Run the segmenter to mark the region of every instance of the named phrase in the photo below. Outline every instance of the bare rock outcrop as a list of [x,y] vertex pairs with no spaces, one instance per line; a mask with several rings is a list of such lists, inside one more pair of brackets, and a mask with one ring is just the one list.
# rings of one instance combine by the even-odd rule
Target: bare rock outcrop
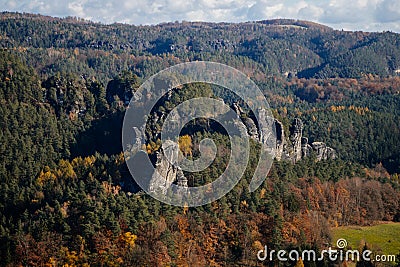
[[253,139],[254,140],[259,140],[259,138],[260,138],[258,133],[258,129],[254,121],[250,118],[244,118],[243,120],[248,132],[249,137]]
[[178,151],[179,147],[176,143],[167,140],[163,146],[162,151],[156,151],[157,159],[155,166],[155,170],[150,180],[149,187],[149,191],[153,192],[160,191],[165,194],[170,186],[174,183],[180,186],[186,187],[188,186],[186,177],[184,175],[182,170],[178,167],[174,165],[178,159]]
[[286,144],[286,140],[285,138],[283,124],[279,121],[275,119],[274,124],[275,122],[276,138],[277,136],[276,145],[275,156],[278,161],[279,161],[283,158],[282,157]]
[[[283,123],[276,119],[273,122],[275,126],[276,136],[275,157],[277,161],[286,160],[295,163],[304,158],[309,157],[315,154],[316,158],[318,161],[337,158],[336,151],[322,142],[314,142],[310,145],[308,138],[303,136],[303,123],[300,118],[295,118],[289,129],[289,133],[287,136],[284,129]],[[266,142],[269,138],[262,138],[266,133],[271,132],[270,125],[267,118],[264,113],[260,112],[259,118],[261,121],[257,124],[253,120],[253,123],[245,122],[249,136],[257,140],[262,143]],[[256,129],[258,130],[258,135],[254,133]],[[237,106],[234,110],[240,110]],[[249,125],[251,125],[251,129],[248,129]],[[256,128],[256,124],[260,127]]]
[[[298,118],[295,119],[289,128],[289,133],[285,134],[285,129],[283,123],[272,117],[268,117],[265,110],[258,110],[259,123],[247,116],[240,106],[235,102],[232,107],[241,118],[246,128],[242,130],[251,138],[261,143],[269,145],[268,143],[272,134],[271,125],[275,125],[276,137],[276,146],[270,150],[275,150],[275,157],[277,161],[286,160],[295,163],[304,158],[315,155],[317,161],[336,158],[336,151],[322,142],[314,142],[310,144],[308,138],[303,136],[303,122]],[[185,190],[188,186],[188,181],[183,172],[177,165],[179,147],[175,142],[167,141],[161,150],[157,152],[157,159],[155,165],[155,170],[150,180],[149,186],[149,190],[154,192],[160,190],[164,195],[173,183],[180,186],[179,190]],[[139,137],[143,135],[142,129],[134,129],[136,134],[136,143],[140,143],[144,141]],[[233,123],[239,123],[236,119]],[[175,119],[179,122],[179,117]]]
[[249,115],[245,113],[238,103],[233,103],[232,107],[238,116],[242,117],[242,120],[247,130],[247,133],[249,137],[256,141],[260,140],[259,130],[254,120],[246,116]]
[[302,158],[308,157],[312,155],[313,148],[312,147],[309,143],[308,138],[306,137],[302,137],[301,146]]
[[296,118],[293,122],[291,127],[290,128],[290,140],[292,144],[292,153],[291,158],[293,162],[294,163],[295,163],[302,159],[302,149],[301,151],[302,145],[302,140],[303,122],[298,118]]
[[335,159],[336,157],[336,153],[334,149],[327,146],[325,143],[321,142],[313,142],[311,145],[312,148],[316,155],[316,159],[319,161],[322,160],[331,159]]

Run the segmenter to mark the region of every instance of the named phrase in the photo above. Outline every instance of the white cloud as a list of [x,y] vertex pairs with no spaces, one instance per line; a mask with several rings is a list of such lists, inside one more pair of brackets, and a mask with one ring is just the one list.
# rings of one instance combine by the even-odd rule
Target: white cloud
[[304,19],[322,23],[339,29],[364,30],[386,30],[399,31],[400,25],[400,0],[394,0],[263,0],[165,0],[76,0],[72,1],[50,0],[0,0],[0,4],[3,10],[25,12],[30,12],[56,16],[76,16],[106,23],[121,22],[136,24],[155,24],[163,22],[180,20],[226,21],[235,22],[276,18],[285,18]]
[[368,9],[368,6],[365,6],[364,3],[359,3],[360,1],[336,0],[331,0],[329,4],[324,9],[324,11],[320,19],[324,22],[329,23],[363,23],[370,18],[370,14],[368,14],[372,12]]
[[254,20],[259,20],[273,18],[279,17],[279,13],[285,6],[283,1],[275,0],[277,1],[260,0],[262,1],[258,1],[251,6],[248,11],[247,15],[249,19]]
[[324,9],[320,7],[313,5],[308,5],[304,7],[299,9],[298,13],[298,17],[301,19],[308,20],[311,18],[312,18],[319,21],[319,20],[324,12]]
[[375,15],[377,20],[383,22],[396,22],[400,23],[400,2],[398,1],[383,0],[377,7]]
[[75,14],[77,15],[75,16],[84,17],[86,15],[84,7],[84,1],[75,1],[77,2],[72,2],[68,4],[68,8]]

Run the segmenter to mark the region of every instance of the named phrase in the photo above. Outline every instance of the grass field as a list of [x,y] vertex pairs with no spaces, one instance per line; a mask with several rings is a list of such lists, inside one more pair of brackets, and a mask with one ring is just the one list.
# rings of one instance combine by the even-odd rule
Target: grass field
[[355,226],[339,227],[331,229],[333,240],[333,244],[336,244],[336,240],[343,238],[347,240],[348,244],[347,248],[358,249],[364,246],[365,242],[375,251],[380,251],[384,254],[391,255],[396,255],[400,253],[400,223],[384,223],[373,226],[369,226],[361,227]]

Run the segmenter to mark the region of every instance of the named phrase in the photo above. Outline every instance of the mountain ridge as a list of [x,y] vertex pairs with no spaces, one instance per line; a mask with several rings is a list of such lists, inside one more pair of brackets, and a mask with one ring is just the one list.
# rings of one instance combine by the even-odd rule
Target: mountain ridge
[[[286,19],[264,20],[256,22],[228,23],[190,22],[168,23],[149,26],[137,26],[125,24],[105,24],[89,22],[78,18],[68,17],[64,19],[38,15],[4,12],[0,14],[0,47],[4,49],[32,49],[39,53],[52,53],[42,49],[55,49],[60,53],[66,53],[65,49],[69,50],[80,49],[71,52],[82,65],[82,69],[93,69],[98,73],[97,65],[102,61],[97,54],[101,51],[114,54],[116,58],[125,61],[122,66],[115,66],[113,74],[132,65],[127,58],[132,56],[136,58],[143,56],[151,60],[155,57],[169,57],[173,59],[168,65],[174,64],[174,60],[180,62],[199,60],[208,60],[226,63],[230,61],[247,62],[243,65],[250,64],[252,69],[262,68],[265,72],[284,75],[295,75],[301,78],[330,78],[334,77],[349,78],[356,78],[368,73],[381,76],[398,75],[400,67],[400,34],[385,32],[381,33],[340,31],[314,22]],[[36,68],[43,73],[54,67],[54,62],[44,60],[45,70]],[[233,63],[234,66],[243,64]],[[56,67],[55,71],[61,71]],[[112,78],[111,74],[106,78]]]
[[79,17],[73,16],[67,16],[63,17],[59,16],[44,15],[39,13],[19,12],[5,11],[1,11],[0,16],[4,19],[20,19],[27,18],[41,20],[72,22],[84,22],[89,24],[112,25],[119,25],[140,26],[144,27],[149,26],[158,26],[176,24],[201,24],[208,25],[212,24],[216,25],[233,24],[254,24],[277,25],[290,25],[301,26],[305,28],[311,27],[322,28],[329,30],[335,30],[328,26],[316,22],[304,20],[283,18],[279,18],[249,21],[237,22],[227,22],[223,21],[219,22],[197,21],[186,21],[188,20],[176,21],[162,22],[155,24],[137,24],[116,22],[110,23],[106,23],[98,22]]

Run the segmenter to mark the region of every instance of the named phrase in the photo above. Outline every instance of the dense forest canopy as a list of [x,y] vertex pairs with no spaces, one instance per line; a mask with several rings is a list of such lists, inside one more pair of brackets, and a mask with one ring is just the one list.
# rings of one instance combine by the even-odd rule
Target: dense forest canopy
[[[3,12],[0,19],[0,266],[258,266],[257,251],[265,245],[275,248],[322,249],[324,244],[332,242],[329,228],[341,225],[365,225],[380,221],[400,221],[400,35],[390,32],[357,32],[339,31],[312,22],[293,20],[274,20],[240,23],[218,23],[186,22],[144,26],[117,24],[105,25],[74,18],[61,19],[37,15]],[[179,63],[197,60],[215,61],[237,68],[247,74],[260,87],[270,104],[274,115],[288,131],[293,120],[299,117],[304,123],[304,134],[312,141],[324,141],[336,150],[338,158],[318,161],[312,156],[294,164],[284,161],[275,161],[266,180],[258,190],[250,194],[248,187],[256,163],[258,144],[251,141],[250,161],[243,178],[231,192],[216,202],[197,208],[181,208],[165,205],[144,194],[133,181],[125,164],[121,145],[121,128],[127,102],[143,81],[158,71]],[[184,154],[195,157],[198,153],[197,143],[206,137],[218,141],[218,157],[210,168],[198,174],[188,175],[190,185],[203,184],[210,181],[225,168],[229,140],[223,131],[212,130],[208,121],[199,121],[203,129],[186,129],[181,140]],[[236,97],[211,86],[189,85],[187,90],[176,90],[169,101],[161,101],[157,107],[159,114],[167,112],[185,99],[207,95],[232,103]],[[159,126],[155,124],[146,129],[149,137],[146,149],[151,158],[161,146],[155,135]],[[312,262],[303,262],[308,266],[317,266]]]

